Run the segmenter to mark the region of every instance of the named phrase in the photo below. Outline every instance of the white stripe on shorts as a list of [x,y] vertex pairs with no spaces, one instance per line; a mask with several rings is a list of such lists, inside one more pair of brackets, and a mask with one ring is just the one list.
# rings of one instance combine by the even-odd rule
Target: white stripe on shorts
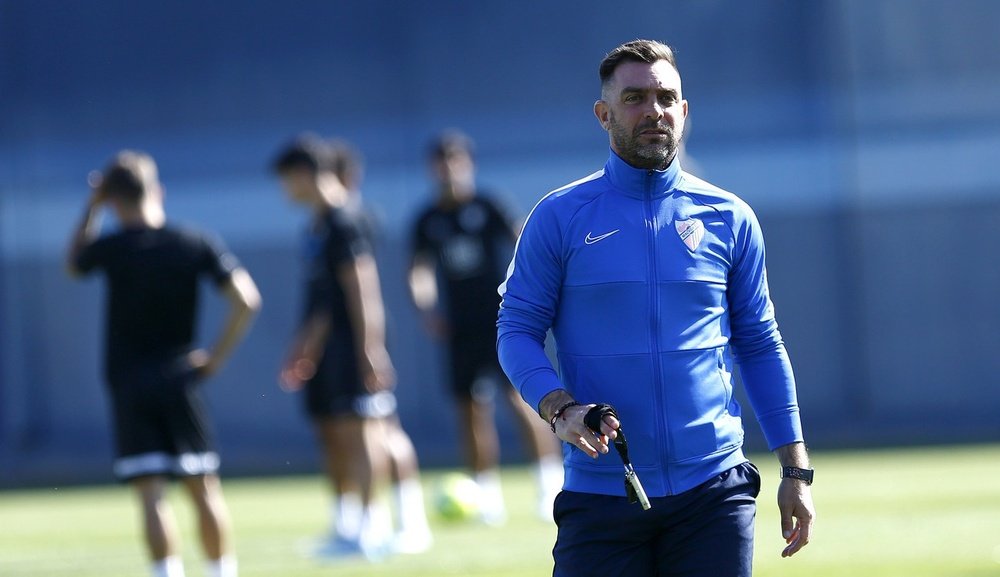
[[185,453],[178,455],[172,455],[162,452],[153,452],[121,457],[114,462],[114,474],[121,479],[128,479],[145,475],[160,475],[191,476],[215,473],[219,467],[219,456],[216,452],[193,453]]

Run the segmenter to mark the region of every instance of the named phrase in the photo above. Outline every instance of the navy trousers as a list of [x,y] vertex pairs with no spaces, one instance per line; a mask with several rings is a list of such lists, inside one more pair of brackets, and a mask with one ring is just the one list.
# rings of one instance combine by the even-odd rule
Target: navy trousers
[[746,462],[722,473],[699,486],[678,495],[651,499],[652,509],[644,511],[639,504],[631,504],[623,497],[563,491],[556,497],[554,515],[558,528],[557,542],[553,550],[554,577],[747,577],[751,576],[756,498],[760,489],[760,476],[755,466]]

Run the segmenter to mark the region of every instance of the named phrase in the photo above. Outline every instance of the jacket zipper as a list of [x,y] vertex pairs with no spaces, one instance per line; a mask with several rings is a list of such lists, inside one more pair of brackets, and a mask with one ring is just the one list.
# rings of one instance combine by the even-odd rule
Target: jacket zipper
[[[661,410],[653,410],[656,427],[663,434],[657,435],[657,461],[667,455],[667,462],[663,463],[663,475],[668,494],[673,494],[668,456],[672,454],[672,441],[667,424],[666,410],[662,388],[661,363],[660,365],[658,332],[660,312],[656,242],[658,228],[653,203],[653,187],[655,180],[653,171],[647,171],[645,196],[644,200],[648,233],[648,272],[650,280],[649,286],[650,312],[650,338],[652,358],[654,406]],[[664,439],[667,445],[666,454],[663,449]]]

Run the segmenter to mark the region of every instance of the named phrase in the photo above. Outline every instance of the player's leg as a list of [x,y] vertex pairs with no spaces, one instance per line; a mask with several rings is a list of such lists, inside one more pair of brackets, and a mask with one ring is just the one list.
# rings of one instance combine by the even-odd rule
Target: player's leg
[[379,419],[353,416],[337,420],[338,433],[352,445],[353,449],[348,457],[350,474],[359,488],[362,510],[359,529],[358,542],[362,552],[369,557],[381,555],[389,544],[392,524],[388,522],[387,513],[379,500],[379,490],[387,484],[389,467],[384,428]]
[[147,475],[134,478],[129,481],[139,500],[143,522],[143,532],[147,548],[153,564],[153,572],[155,577],[182,577],[184,574],[179,555],[179,547],[180,541],[175,517],[165,495],[168,484],[167,477],[159,475]]
[[499,464],[499,438],[494,419],[494,406],[493,401],[477,399],[469,395],[456,397],[456,404],[458,412],[460,428],[462,432],[469,466],[476,475],[498,469]]
[[470,396],[457,398],[461,427],[465,434],[465,442],[474,474],[474,479],[480,488],[482,496],[480,507],[480,519],[485,523],[491,525],[502,525],[506,520],[506,512],[502,490],[499,461],[500,453],[499,437],[494,416],[495,410],[493,400]]
[[419,480],[419,464],[415,449],[409,436],[402,427],[397,414],[382,419],[385,430],[386,447],[390,460],[390,472],[393,483],[397,483],[403,480]]
[[[389,393],[368,396],[360,383],[342,374],[340,379],[333,381],[322,406],[312,405],[311,412],[314,416],[325,413],[321,442],[338,456],[344,477],[341,484],[345,488],[356,488],[358,500],[357,511],[353,518],[343,520],[354,524],[350,527],[337,526],[345,530],[318,552],[332,558],[361,552],[370,558],[383,554],[391,536],[391,523],[387,518],[387,513],[378,500],[378,491],[387,483],[389,466],[384,428],[380,418],[374,417],[383,406],[395,411],[395,398]],[[340,504],[342,511],[346,501],[342,498]]]
[[459,428],[466,454],[466,461],[475,475],[495,470],[499,463],[499,438],[494,419],[494,410],[495,382],[486,379],[480,374],[483,345],[480,341],[482,336],[465,330],[454,334],[451,340],[449,353],[451,384],[451,394],[456,405]]
[[543,420],[523,401],[516,389],[508,385],[505,389],[505,397],[511,408],[522,436],[523,443],[526,454],[534,461],[538,461],[546,457],[554,457],[560,454],[557,440]]
[[455,401],[464,448],[476,482],[481,489],[480,518],[485,524],[500,525],[507,519],[502,490],[499,465],[500,457],[500,442],[495,420],[495,380],[480,373],[482,345],[476,339],[464,336],[453,341],[451,351],[452,375],[452,394]]
[[172,364],[173,371],[164,371],[165,379],[157,393],[161,413],[158,420],[163,423],[169,436],[172,455],[172,470],[182,481],[195,507],[203,552],[206,558],[209,577],[236,577],[236,561],[232,545],[231,524],[218,477],[219,457],[215,451],[207,409],[201,396],[197,373],[192,371],[185,356],[183,360]]
[[403,428],[397,414],[393,413],[381,420],[385,430],[386,451],[389,459],[390,473],[396,510],[396,531],[393,548],[398,553],[418,553],[427,550],[433,542],[425,511],[423,491],[420,478],[417,454],[410,438]]
[[194,504],[199,524],[199,533],[203,550],[206,557],[209,577],[235,577],[237,573],[235,556],[233,549],[231,523],[227,507],[223,496],[219,477],[214,474],[206,474],[184,477],[183,482]]
[[558,440],[545,423],[523,400],[515,389],[509,385],[505,387],[505,396],[515,416],[519,430],[521,431],[526,453],[530,456],[535,464],[535,471],[538,490],[538,515],[547,520],[551,519],[553,502],[563,484],[563,470],[562,455]]
[[316,420],[315,427],[318,442],[322,448],[322,458],[326,475],[332,489],[338,495],[344,492],[357,492],[357,487],[353,485],[344,456],[348,453],[350,449],[343,440],[337,437],[333,417],[324,417]]
[[[312,423],[327,481],[333,496],[330,508],[331,532],[319,552],[323,555],[337,555],[340,550],[350,551],[356,549],[362,511],[360,489],[350,472],[350,455],[354,448],[349,440],[340,434],[337,421],[350,412],[351,387],[345,390],[345,383],[350,377],[342,367],[330,363],[328,354],[321,360],[315,377],[306,383],[304,399],[306,411]],[[351,350],[339,353],[344,358],[350,358]]]
[[719,475],[713,479],[679,496],[686,501],[682,514],[677,516],[677,522],[660,536],[657,543],[659,575],[666,577],[707,577],[719,575],[738,577],[751,577],[756,499],[760,486],[760,475],[751,463],[743,463]]
[[117,455],[114,465],[115,477],[131,486],[139,502],[145,545],[152,562],[152,574],[156,577],[184,577],[184,568],[179,554],[180,540],[173,512],[165,496],[174,461],[170,453],[172,442],[169,432],[161,425],[160,412],[162,406],[155,392],[162,383],[155,375],[161,374],[157,366],[116,367],[112,372],[109,384],[113,411]]
[[339,537],[349,541],[357,541],[362,511],[360,488],[350,471],[350,455],[353,449],[350,439],[342,435],[337,424],[337,416],[319,416],[314,418],[314,426],[327,480],[334,496],[335,502],[332,513],[333,538]]

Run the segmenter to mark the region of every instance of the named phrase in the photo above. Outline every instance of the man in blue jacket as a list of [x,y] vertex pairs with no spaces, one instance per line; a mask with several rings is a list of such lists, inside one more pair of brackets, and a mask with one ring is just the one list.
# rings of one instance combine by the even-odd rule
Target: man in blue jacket
[[[498,353],[504,369],[523,397],[564,441],[565,484],[553,510],[559,529],[554,552],[555,576],[618,575],[750,576],[754,522],[760,475],[742,452],[741,408],[733,396],[733,365],[738,362],[748,396],[770,447],[777,455],[783,472],[777,496],[788,557],[808,543],[814,516],[810,487],[812,476],[802,435],[793,374],[776,322],[767,287],[762,231],[750,207],[734,195],[682,171],[676,156],[688,108],[671,48],[655,41],[637,40],[613,49],[600,64],[602,93],[593,110],[609,136],[611,155],[603,170],[549,193],[537,204],[526,221],[504,283],[498,323]],[[622,481],[623,459],[608,448],[626,432],[630,461],[652,503],[649,511],[629,502]],[[544,353],[545,334],[551,328],[557,345],[559,374]],[[615,410],[598,415],[596,432],[584,422],[597,404],[610,404]]]

